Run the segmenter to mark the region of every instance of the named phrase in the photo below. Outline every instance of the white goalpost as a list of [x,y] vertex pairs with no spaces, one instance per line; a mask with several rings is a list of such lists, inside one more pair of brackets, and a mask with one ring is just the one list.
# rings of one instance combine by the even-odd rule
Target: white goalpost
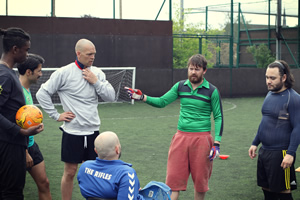
[[[125,89],[124,88],[125,86],[133,88],[135,88],[136,67],[98,67],[106,74],[106,78],[111,84],[114,88],[116,93],[116,97],[115,102],[127,102],[132,104],[135,102],[129,98]],[[47,81],[53,72],[59,68],[42,68],[42,73],[43,73],[42,77],[38,80],[37,84],[32,84],[30,89],[33,98],[34,104],[38,104],[35,95],[38,90],[43,83]],[[57,93],[52,96],[52,100],[55,105],[60,105],[61,103],[58,95]],[[105,103],[99,96],[99,103]]]

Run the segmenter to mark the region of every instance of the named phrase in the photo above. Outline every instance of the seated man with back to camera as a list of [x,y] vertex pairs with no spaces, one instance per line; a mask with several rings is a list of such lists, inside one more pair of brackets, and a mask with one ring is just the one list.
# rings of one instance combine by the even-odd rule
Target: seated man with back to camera
[[89,200],[105,200],[109,199],[132,200],[143,200],[144,198],[138,194],[139,192],[140,184],[136,173],[131,164],[126,163],[119,159],[121,155],[121,145],[117,135],[113,132],[107,131],[100,134],[96,138],[94,143],[95,147],[95,151],[98,156],[95,160],[90,160],[83,163],[80,168],[78,172],[77,178],[82,196]]

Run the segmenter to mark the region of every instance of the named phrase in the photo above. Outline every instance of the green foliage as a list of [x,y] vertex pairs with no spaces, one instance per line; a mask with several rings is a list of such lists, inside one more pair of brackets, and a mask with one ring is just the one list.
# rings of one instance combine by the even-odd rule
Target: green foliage
[[257,47],[256,45],[247,47],[247,52],[252,54],[254,58],[254,61],[256,61],[257,67],[260,68],[267,68],[268,64],[275,61],[275,57],[272,54],[271,50],[264,44],[259,44]]
[[212,58],[220,49],[216,44],[209,40],[205,39],[205,35],[218,35],[223,34],[223,31],[215,29],[211,29],[207,31],[200,27],[204,25],[200,23],[192,24],[185,24],[185,20],[180,20],[180,13],[178,8],[173,21],[173,34],[182,36],[173,38],[173,68],[186,68],[188,59],[193,55],[200,53],[199,44],[202,43],[201,50],[202,48],[202,53],[206,58],[208,62],[208,68],[212,68],[216,60]]

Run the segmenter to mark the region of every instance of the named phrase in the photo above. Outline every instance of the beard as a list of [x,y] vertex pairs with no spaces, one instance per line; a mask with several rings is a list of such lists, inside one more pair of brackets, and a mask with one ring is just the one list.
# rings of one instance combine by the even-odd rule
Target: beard
[[191,83],[196,84],[201,83],[203,80],[203,76],[202,75],[198,76],[194,75],[189,75],[188,78]]
[[278,83],[280,84],[274,85],[271,87],[268,86],[268,90],[273,92],[277,92],[281,90],[283,87],[284,83],[282,82]]

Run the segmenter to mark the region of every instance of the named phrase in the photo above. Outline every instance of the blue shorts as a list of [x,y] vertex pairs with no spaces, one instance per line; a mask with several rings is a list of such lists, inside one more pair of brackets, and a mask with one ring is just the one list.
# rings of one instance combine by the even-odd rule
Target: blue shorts
[[99,131],[95,131],[94,134],[90,135],[83,136],[81,135],[75,135],[69,134],[63,131],[62,141],[61,148],[61,159],[63,162],[70,163],[82,163],[83,161],[90,160],[95,160],[97,156],[97,155],[94,150],[94,141],[99,134]]

